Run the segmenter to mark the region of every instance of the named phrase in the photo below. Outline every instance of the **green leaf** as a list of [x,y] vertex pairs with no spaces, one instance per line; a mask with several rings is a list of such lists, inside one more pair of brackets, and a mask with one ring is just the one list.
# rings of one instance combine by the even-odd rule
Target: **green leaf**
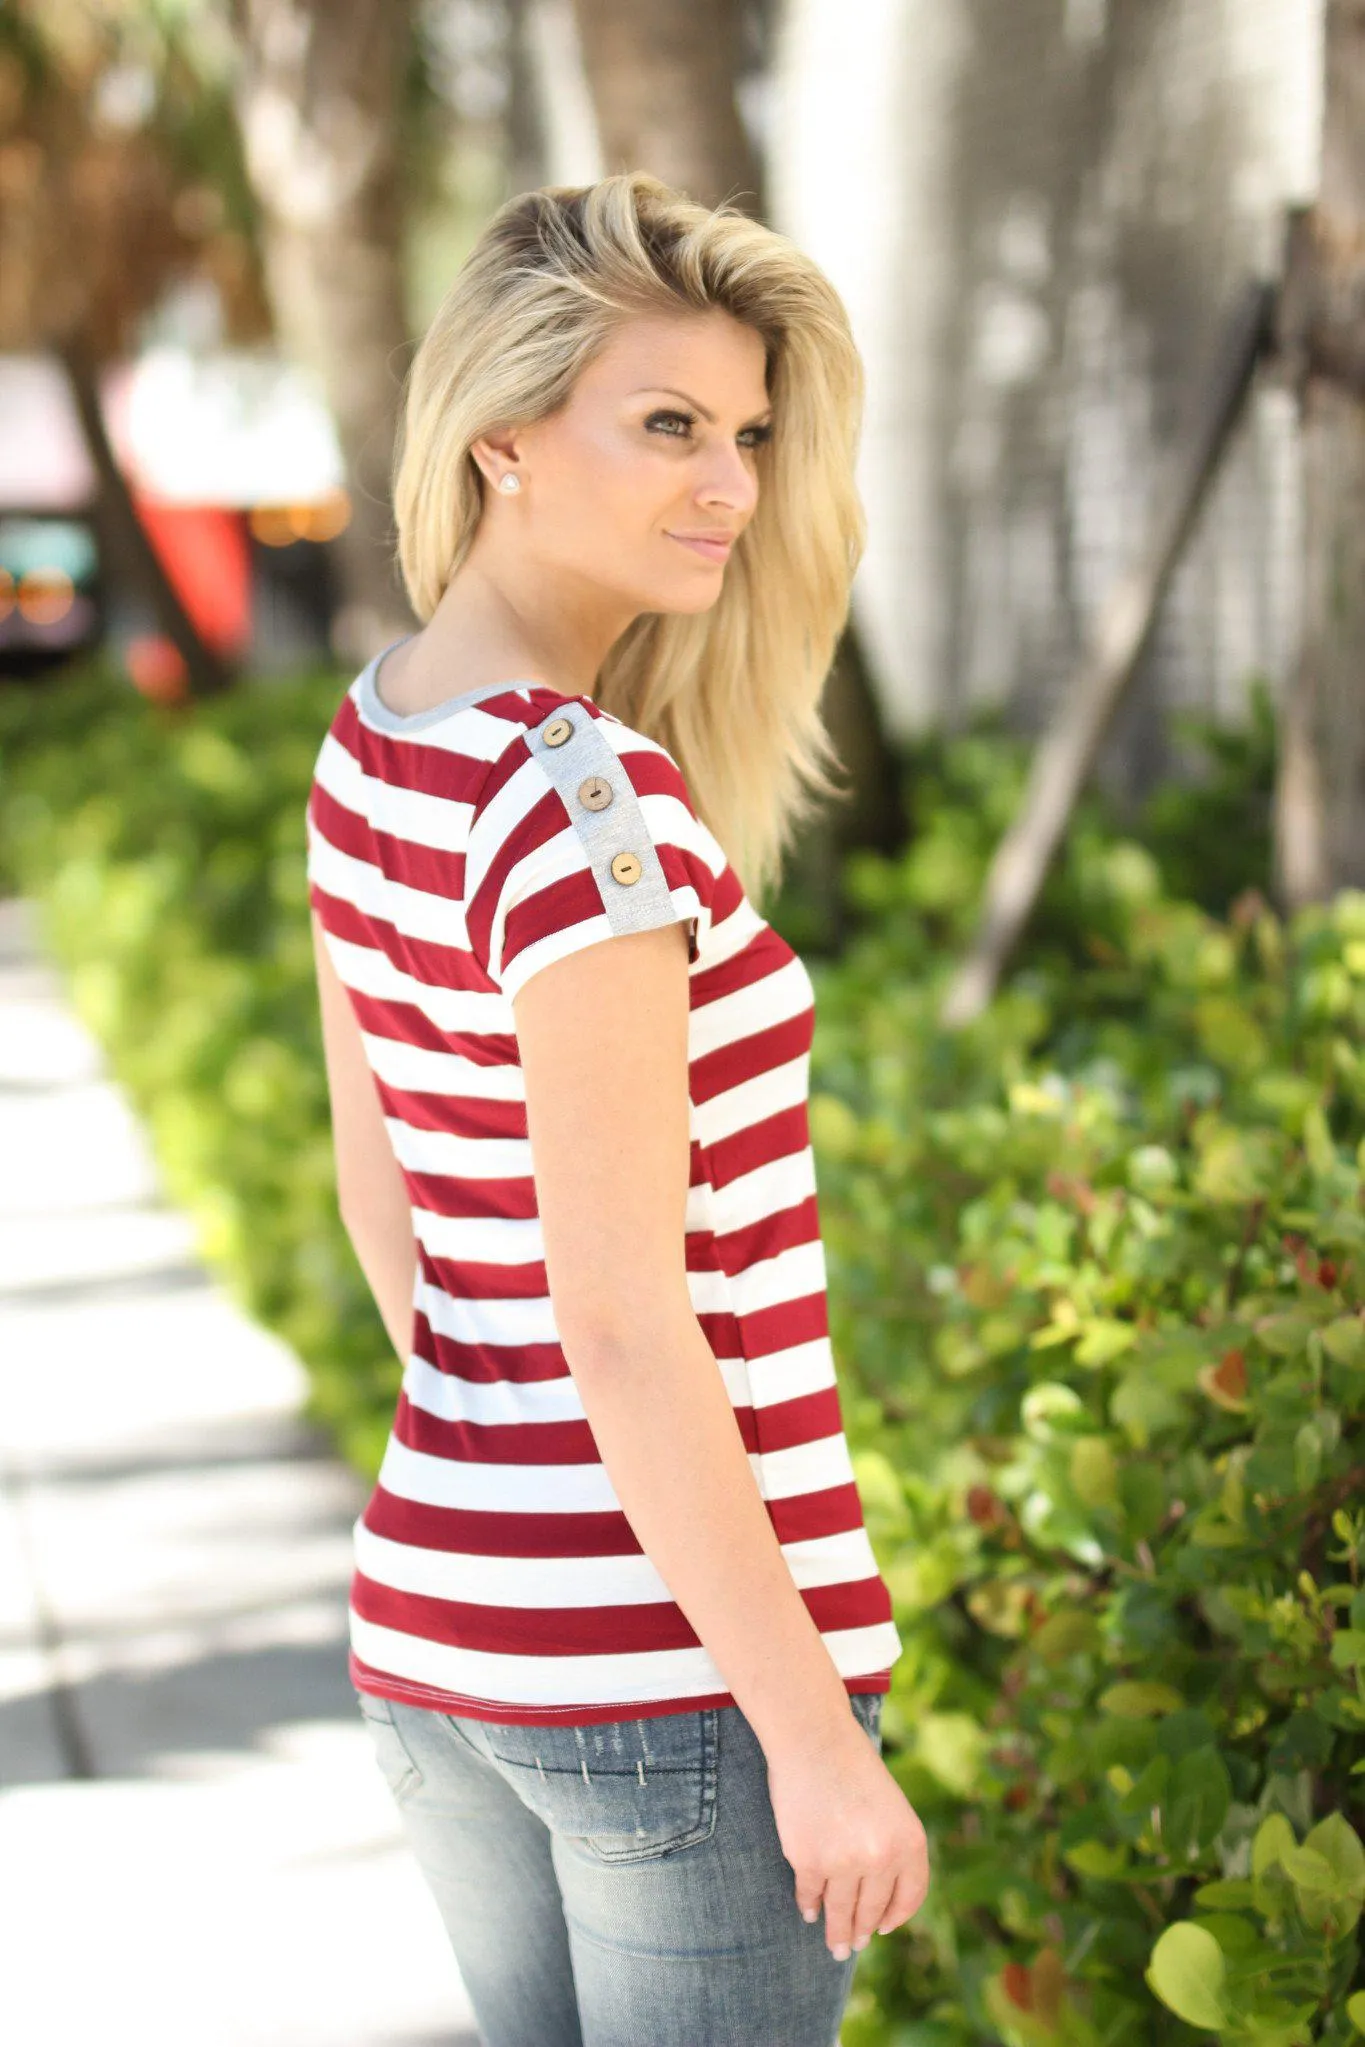
[[1262,1823],[1252,1841],[1251,1866],[1253,1875],[1258,1876],[1282,1861],[1283,1855],[1296,1847],[1296,1838],[1288,1818],[1283,1813],[1272,1813]]
[[1115,1426],[1122,1428],[1135,1448],[1144,1449],[1153,1436],[1178,1425],[1184,1420],[1186,1410],[1178,1395],[1153,1379],[1144,1368],[1131,1373],[1119,1383],[1110,1401],[1110,1417]]
[[1194,1892],[1194,1904],[1213,1910],[1237,1911],[1251,1907],[1253,1896],[1253,1887],[1248,1879],[1221,1879],[1202,1886]]
[[1365,2034],[1365,1990],[1351,1994],[1346,2003],[1346,2014],[1357,2031]]
[[1174,1711],[1185,1705],[1182,1696],[1172,1687],[1159,1681],[1120,1681],[1109,1688],[1100,1696],[1098,1703],[1101,1711],[1121,1718],[1144,1719]]
[[1334,1320],[1321,1330],[1321,1339],[1325,1350],[1336,1363],[1350,1368],[1365,1367],[1365,1321],[1358,1315],[1347,1315]]
[[1347,1892],[1365,1894],[1365,1845],[1343,1814],[1334,1811],[1313,1827],[1305,1837],[1304,1848],[1323,1857],[1333,1870],[1339,1882]]
[[1294,1453],[1295,1479],[1300,1492],[1308,1492],[1315,1486],[1322,1467],[1322,1447],[1321,1438],[1310,1420],[1301,1425],[1295,1436]]
[[1095,1616],[1086,1612],[1071,1609],[1053,1615],[1031,1634],[1029,1647],[1047,1663],[1057,1664],[1074,1654],[1090,1653],[1098,1647],[1100,1636]]
[[1133,1347],[1137,1339],[1137,1331],[1134,1323],[1114,1318],[1091,1317],[1080,1321],[1081,1336],[1073,1355],[1077,1365],[1096,1367],[1104,1365]]
[[1098,1509],[1112,1505],[1118,1497],[1118,1467],[1112,1448],[1102,1436],[1081,1437],[1073,1443],[1070,1459],[1070,1477],[1073,1488],[1083,1504]]
[[1191,1922],[1180,1922],[1165,1929],[1154,1946],[1145,1978],[1151,1988],[1166,2006],[1188,2024],[1216,2031],[1224,2026],[1227,2016],[1223,1993],[1226,1981],[1226,1961],[1218,1941],[1205,1929]]
[[1336,1631],[1331,1644],[1331,1661],[1339,1668],[1352,1668],[1365,1663],[1365,1632],[1357,1629],[1345,1629]]
[[1021,1401],[1021,1418],[1025,1432],[1037,1441],[1050,1442],[1057,1433],[1078,1434],[1078,1422],[1087,1426],[1084,1405],[1073,1389],[1059,1382],[1045,1381],[1031,1388]]
[[1220,1831],[1226,1819],[1232,1796],[1231,1781],[1221,1755],[1214,1749],[1207,1748],[1189,1753],[1176,1764],[1166,1796],[1161,1801],[1162,1836],[1168,1852],[1179,1860],[1192,1862]]
[[1340,1893],[1337,1874],[1325,1856],[1304,1846],[1296,1846],[1281,1853],[1278,1861],[1298,1893],[1317,1893],[1327,1898],[1334,1898]]
[[1081,1876],[1100,1880],[1111,1879],[1118,1876],[1128,1865],[1128,1853],[1124,1845],[1105,1843],[1091,1838],[1062,1851],[1062,1859]]
[[1301,1310],[1292,1310],[1263,1318],[1255,1324],[1255,1332],[1261,1344],[1273,1354],[1287,1356],[1300,1356],[1306,1349],[1309,1334],[1317,1327],[1317,1318]]

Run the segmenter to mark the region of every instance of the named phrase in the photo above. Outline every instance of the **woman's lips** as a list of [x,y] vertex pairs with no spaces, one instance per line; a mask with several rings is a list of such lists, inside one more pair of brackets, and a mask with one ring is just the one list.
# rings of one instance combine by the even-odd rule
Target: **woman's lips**
[[712,562],[723,564],[727,561],[734,544],[732,540],[715,540],[687,537],[670,533],[670,537]]

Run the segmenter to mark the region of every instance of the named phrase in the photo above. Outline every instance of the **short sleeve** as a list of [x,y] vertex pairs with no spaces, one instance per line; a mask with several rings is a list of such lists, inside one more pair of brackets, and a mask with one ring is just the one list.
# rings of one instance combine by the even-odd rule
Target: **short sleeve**
[[716,883],[726,863],[718,844],[696,815],[681,771],[667,750],[583,698],[567,698],[520,738],[490,775],[471,822],[466,868],[465,910],[469,946],[482,970],[511,1000],[539,968],[612,936],[686,922],[691,964],[699,963],[710,930]]

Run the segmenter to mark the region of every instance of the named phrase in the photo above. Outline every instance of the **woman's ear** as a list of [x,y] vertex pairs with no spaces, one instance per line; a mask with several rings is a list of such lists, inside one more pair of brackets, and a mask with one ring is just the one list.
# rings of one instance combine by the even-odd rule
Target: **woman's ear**
[[470,454],[490,488],[497,488],[502,478],[509,473],[521,474],[522,468],[519,438],[514,430],[499,430],[477,437],[470,445]]

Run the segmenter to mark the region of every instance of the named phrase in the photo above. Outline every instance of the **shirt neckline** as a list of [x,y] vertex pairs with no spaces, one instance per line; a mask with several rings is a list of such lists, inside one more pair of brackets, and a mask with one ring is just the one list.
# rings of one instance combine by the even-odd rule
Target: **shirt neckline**
[[406,635],[379,651],[363,668],[358,679],[359,706],[367,722],[383,730],[395,733],[406,733],[422,730],[442,721],[458,709],[486,697],[511,690],[545,688],[544,684],[516,678],[480,685],[417,712],[402,714],[395,712],[382,701],[377,690],[377,677],[380,667],[389,654],[414,635]]

